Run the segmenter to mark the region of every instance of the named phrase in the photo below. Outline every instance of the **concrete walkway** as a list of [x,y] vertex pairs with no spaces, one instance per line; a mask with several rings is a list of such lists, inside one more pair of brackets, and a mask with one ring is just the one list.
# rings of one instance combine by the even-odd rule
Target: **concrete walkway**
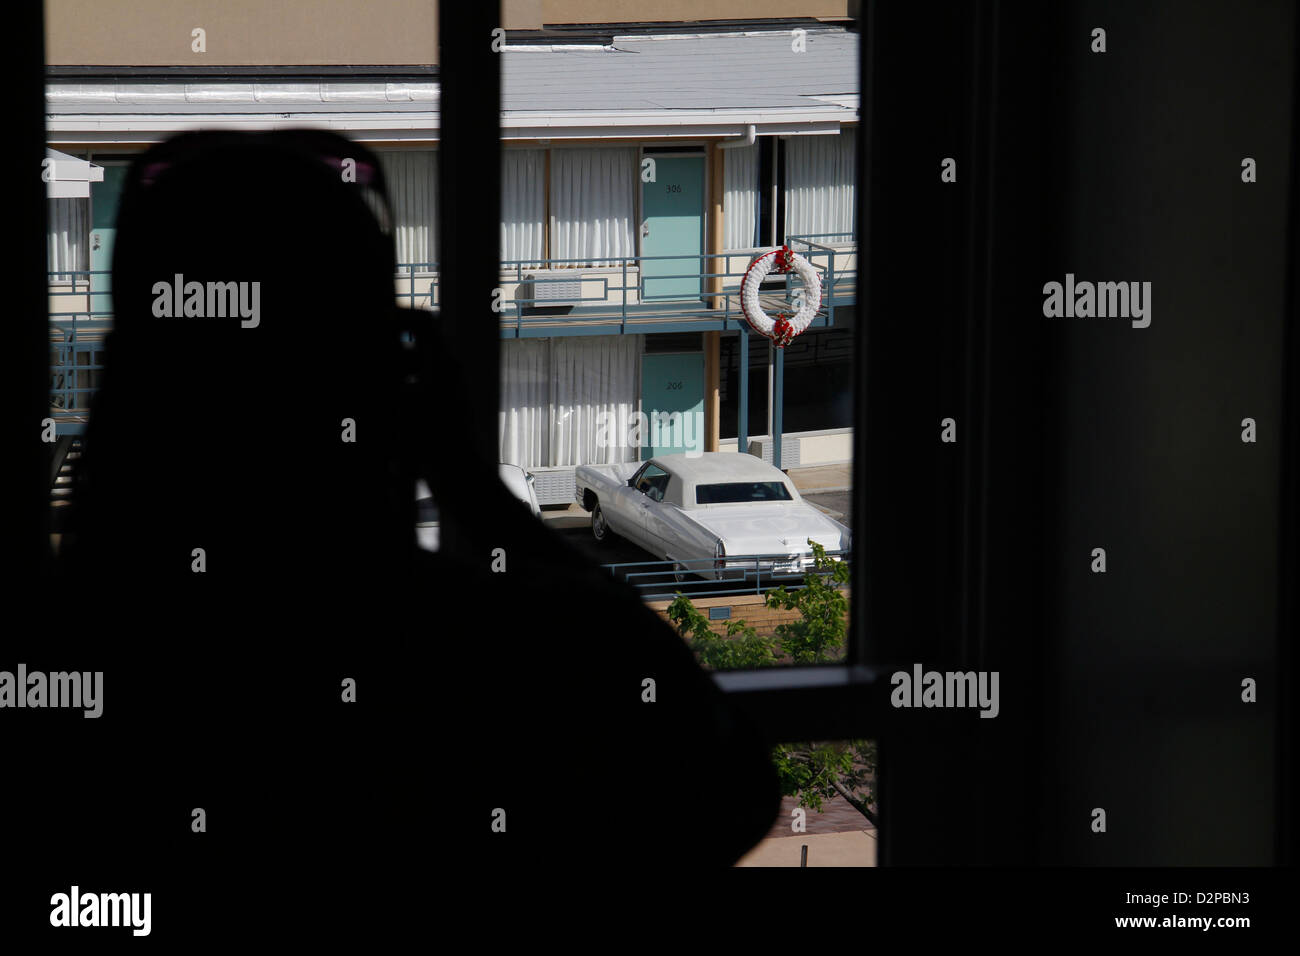
[[542,508],[542,520],[549,526],[556,530],[564,530],[582,528],[590,528],[591,522],[591,515],[575,502],[570,504],[566,507],[546,506]]
[[801,847],[808,846],[807,867],[872,867],[876,865],[877,851],[876,831],[872,830],[858,830],[847,832],[816,834],[803,834],[765,839],[734,865],[738,867],[801,867]]
[[816,493],[842,492],[851,490],[852,466],[850,462],[794,468],[788,469],[787,473],[801,494]]

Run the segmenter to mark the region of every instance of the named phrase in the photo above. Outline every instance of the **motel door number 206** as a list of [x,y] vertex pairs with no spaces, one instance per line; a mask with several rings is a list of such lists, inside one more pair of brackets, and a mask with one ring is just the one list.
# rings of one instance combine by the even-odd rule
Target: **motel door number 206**
[[683,386],[683,381],[670,382],[667,383],[666,390],[672,391],[673,390],[682,390]]

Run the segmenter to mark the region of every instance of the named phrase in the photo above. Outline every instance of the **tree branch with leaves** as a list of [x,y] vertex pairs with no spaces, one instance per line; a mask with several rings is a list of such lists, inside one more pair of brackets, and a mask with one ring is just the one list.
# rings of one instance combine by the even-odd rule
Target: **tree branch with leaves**
[[[786,664],[813,664],[833,662],[842,658],[847,638],[849,569],[846,563],[828,558],[823,547],[811,541],[815,564],[804,574],[803,587],[791,590],[781,586],[770,591],[765,599],[768,607],[799,611],[798,619],[777,625],[773,638],[758,635],[755,628],[740,620],[728,621],[725,637],[714,632],[707,617],[679,592],[666,613],[704,667],[715,670],[749,669]],[[778,745],[772,753],[784,795],[797,797],[801,806],[821,813],[824,801],[840,795],[875,827],[877,823],[874,788],[877,757],[876,744],[871,741],[806,742]]]

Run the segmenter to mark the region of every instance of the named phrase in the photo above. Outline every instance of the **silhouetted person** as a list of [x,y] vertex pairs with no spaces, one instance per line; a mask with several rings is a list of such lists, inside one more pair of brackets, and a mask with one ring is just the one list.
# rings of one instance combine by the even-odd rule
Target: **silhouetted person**
[[[395,257],[380,167],[369,150],[328,133],[264,134],[186,134],[151,149],[132,165],[121,200],[113,266],[114,326],[76,477],[74,511],[60,564],[89,634],[80,650],[106,669],[106,714],[156,756],[118,795],[125,825],[183,869],[197,851],[187,842],[190,807],[205,806],[214,827],[212,866],[238,865],[259,892],[277,893],[289,873],[378,894],[397,854],[439,871],[526,865],[680,870],[731,863],[765,834],[780,802],[767,745],[725,700],[679,638],[627,588],[591,564],[518,505],[496,478],[496,462],[468,460],[456,439],[461,429],[495,427],[495,417],[465,407],[455,383],[500,373],[493,363],[450,352],[437,317],[395,307]],[[445,548],[434,556],[415,548],[414,480],[419,471],[439,500]],[[356,680],[355,703],[340,699],[343,680]],[[644,679],[655,680],[656,702],[643,701]],[[460,321],[495,322],[488,307]],[[340,174],[345,160],[356,161],[356,183]],[[505,833],[492,831],[497,809],[505,810]]]

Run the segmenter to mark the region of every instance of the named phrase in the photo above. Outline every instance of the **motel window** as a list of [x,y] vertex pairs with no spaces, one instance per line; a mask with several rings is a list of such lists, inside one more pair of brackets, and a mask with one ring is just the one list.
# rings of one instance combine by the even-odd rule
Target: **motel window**
[[846,241],[855,232],[855,129],[849,128],[836,135],[792,136],[786,140],[784,154],[784,235],[821,236],[820,242]]
[[535,338],[507,338],[501,342],[500,461],[525,467],[572,466],[584,464],[610,464],[638,460],[641,449],[635,440],[639,396],[641,356],[645,348],[645,336],[630,334]]
[[[88,269],[88,244],[89,200],[84,198],[61,198],[48,200],[47,267],[51,273],[78,272]],[[54,279],[71,279],[69,275],[54,275]]]
[[759,163],[760,144],[728,149],[724,154],[724,196],[723,200],[724,244],[725,249],[747,249],[760,245],[759,226],[760,192]]
[[431,270],[438,260],[437,235],[437,182],[438,170],[437,153],[433,150],[388,150],[377,152],[388,188],[395,221],[395,233],[398,264],[416,264]]
[[787,236],[823,236],[822,242],[847,242],[854,232],[856,127],[848,126],[835,135],[794,135],[784,138],[762,137],[752,146],[727,149],[724,161],[724,247],[730,251],[777,244]]
[[629,147],[557,148],[551,152],[551,195],[550,230],[551,258],[591,260],[594,266],[613,265],[615,260],[636,255],[633,227],[637,150]]
[[545,183],[546,151],[539,149],[502,149],[501,209],[501,240],[500,255],[503,263],[523,262],[525,266],[538,264],[545,258],[544,237],[546,210]]

